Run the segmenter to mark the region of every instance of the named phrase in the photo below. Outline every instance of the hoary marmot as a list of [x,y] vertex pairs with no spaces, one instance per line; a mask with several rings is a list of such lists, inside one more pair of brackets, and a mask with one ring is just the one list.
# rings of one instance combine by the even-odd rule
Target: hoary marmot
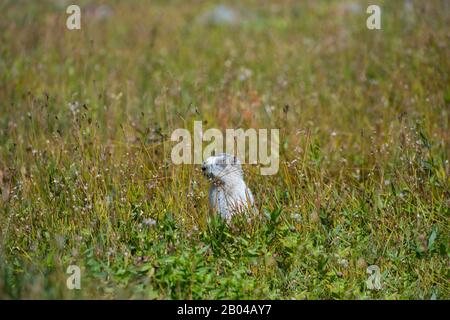
[[240,161],[234,156],[223,153],[216,156],[212,156],[206,159],[202,165],[202,170],[208,179],[212,181],[209,191],[209,200],[211,208],[219,213],[221,217],[225,219],[229,222],[233,216],[237,213],[254,211],[254,199],[252,193],[244,181],[243,176],[243,172]]

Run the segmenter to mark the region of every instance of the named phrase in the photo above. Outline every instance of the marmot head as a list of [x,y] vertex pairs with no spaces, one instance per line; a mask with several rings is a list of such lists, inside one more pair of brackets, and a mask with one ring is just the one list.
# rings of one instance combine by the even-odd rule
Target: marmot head
[[207,158],[202,164],[202,170],[205,176],[215,182],[230,183],[243,179],[243,173],[240,161],[234,156],[227,154],[223,153],[216,156],[212,156]]

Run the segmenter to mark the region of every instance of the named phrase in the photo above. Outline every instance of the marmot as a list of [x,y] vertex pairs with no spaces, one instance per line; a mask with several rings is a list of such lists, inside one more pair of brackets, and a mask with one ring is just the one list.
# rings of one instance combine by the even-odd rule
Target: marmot
[[219,213],[221,217],[225,219],[229,222],[234,214],[244,212],[251,208],[254,212],[254,199],[252,193],[244,181],[243,177],[243,173],[240,161],[234,156],[223,153],[216,156],[212,156],[206,159],[202,165],[202,170],[208,179],[212,181],[209,191],[209,199],[211,208]]

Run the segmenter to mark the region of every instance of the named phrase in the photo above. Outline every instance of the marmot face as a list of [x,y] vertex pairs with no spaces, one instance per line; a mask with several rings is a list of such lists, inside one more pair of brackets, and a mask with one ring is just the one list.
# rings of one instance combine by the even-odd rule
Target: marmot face
[[202,170],[205,176],[209,179],[215,182],[220,182],[225,183],[230,182],[234,180],[242,180],[243,174],[241,164],[239,160],[234,156],[227,154],[223,153],[216,156],[212,156],[208,158],[203,162],[202,166]]

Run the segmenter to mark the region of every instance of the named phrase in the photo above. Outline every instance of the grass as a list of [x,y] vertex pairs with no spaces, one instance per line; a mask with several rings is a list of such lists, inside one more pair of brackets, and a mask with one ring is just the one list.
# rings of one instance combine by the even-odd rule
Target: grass
[[[72,298],[228,299],[449,299],[450,111],[449,9],[445,1],[378,1],[382,9],[382,31],[366,29],[366,1],[285,1],[278,5],[257,1],[229,2],[243,12],[240,25],[203,25],[197,17],[215,5],[202,1],[109,1],[113,14],[102,19],[95,16],[95,1],[78,1],[84,11],[80,31],[67,31],[65,6],[59,1],[8,1],[0,3],[0,191],[0,299]],[[251,224],[238,220],[233,230],[208,212],[207,183],[196,165],[172,165],[170,135],[175,128],[192,128],[193,120],[203,120],[203,128],[280,128],[280,170],[276,176],[260,176],[258,166],[244,166],[247,183],[254,192],[261,218]],[[67,290],[65,269],[72,263],[81,267],[81,290]],[[366,285],[368,265],[380,266],[382,289],[370,291]]]

